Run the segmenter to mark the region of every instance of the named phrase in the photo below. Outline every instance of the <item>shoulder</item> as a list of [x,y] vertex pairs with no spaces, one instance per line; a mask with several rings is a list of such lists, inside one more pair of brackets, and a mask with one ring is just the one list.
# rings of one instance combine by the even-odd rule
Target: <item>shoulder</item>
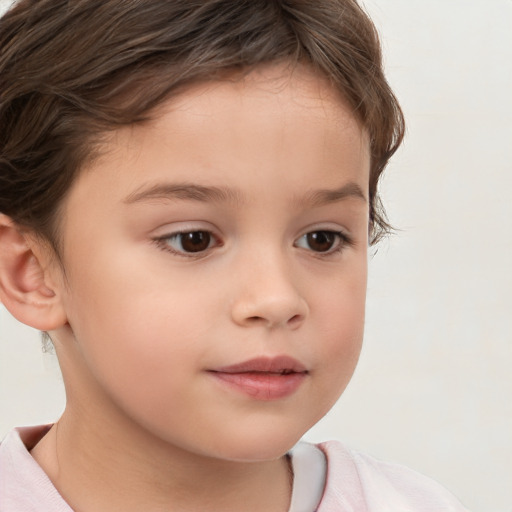
[[29,450],[49,429],[48,424],[43,426],[19,428],[10,432],[0,444],[0,512],[72,512],[56,490],[47,476],[30,454]]
[[437,482],[402,465],[381,461],[371,456],[355,451],[336,441],[332,441],[318,445],[325,455],[327,460],[327,479],[323,497],[317,512],[328,512],[342,509],[351,512],[426,512],[467,512],[460,502]]

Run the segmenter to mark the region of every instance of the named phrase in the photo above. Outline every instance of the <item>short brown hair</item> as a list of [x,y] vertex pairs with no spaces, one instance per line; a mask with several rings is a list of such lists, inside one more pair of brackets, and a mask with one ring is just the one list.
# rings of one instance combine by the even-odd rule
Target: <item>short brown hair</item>
[[118,127],[147,120],[153,109],[191,83],[214,79],[233,71],[243,71],[274,61],[304,62],[326,76],[348,101],[370,136],[371,168],[369,188],[371,241],[375,242],[389,227],[379,201],[377,186],[381,173],[403,138],[404,124],[402,112],[383,74],[380,44],[374,25],[355,0],[20,0],[0,21],[0,210],[19,224],[44,236],[57,250],[58,226],[58,209],[77,174],[91,156],[97,136]]

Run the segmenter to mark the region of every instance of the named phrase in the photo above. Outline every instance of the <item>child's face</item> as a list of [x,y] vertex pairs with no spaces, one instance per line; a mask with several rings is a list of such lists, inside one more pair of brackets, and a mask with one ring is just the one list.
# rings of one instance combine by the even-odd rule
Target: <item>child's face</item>
[[[245,79],[196,86],[160,109],[158,118],[147,125],[119,130],[108,140],[108,152],[81,174],[63,205],[63,260],[66,272],[60,291],[70,325],[53,332],[68,391],[68,408],[87,422],[109,423],[111,429],[134,428],[141,435],[196,454],[231,459],[262,459],[280,456],[331,408],[351,378],[360,350],[363,331],[367,258],[369,153],[367,135],[333,89],[306,69],[296,69],[293,75],[277,66],[250,73]],[[258,373],[266,364],[233,367],[258,358],[276,358],[285,356],[297,362],[276,359],[272,371],[290,370],[292,375]]]

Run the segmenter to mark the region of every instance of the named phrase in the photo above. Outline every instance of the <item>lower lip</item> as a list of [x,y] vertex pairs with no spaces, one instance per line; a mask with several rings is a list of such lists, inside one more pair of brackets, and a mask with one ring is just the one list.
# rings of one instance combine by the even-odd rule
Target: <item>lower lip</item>
[[223,372],[210,372],[214,377],[238,391],[247,395],[256,400],[267,401],[282,399],[287,397],[295,393],[303,382],[307,374],[303,373],[278,374],[258,372],[225,373]]

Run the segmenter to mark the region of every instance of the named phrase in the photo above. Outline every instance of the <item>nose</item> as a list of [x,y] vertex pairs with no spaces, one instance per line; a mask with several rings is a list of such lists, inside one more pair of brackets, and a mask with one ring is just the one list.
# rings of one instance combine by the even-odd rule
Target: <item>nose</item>
[[279,328],[297,329],[305,320],[309,312],[309,308],[307,302],[295,285],[292,273],[286,266],[284,262],[261,260],[246,268],[244,272],[240,273],[237,286],[238,290],[236,299],[232,305],[232,318],[235,323],[241,326],[261,325],[270,329]]

